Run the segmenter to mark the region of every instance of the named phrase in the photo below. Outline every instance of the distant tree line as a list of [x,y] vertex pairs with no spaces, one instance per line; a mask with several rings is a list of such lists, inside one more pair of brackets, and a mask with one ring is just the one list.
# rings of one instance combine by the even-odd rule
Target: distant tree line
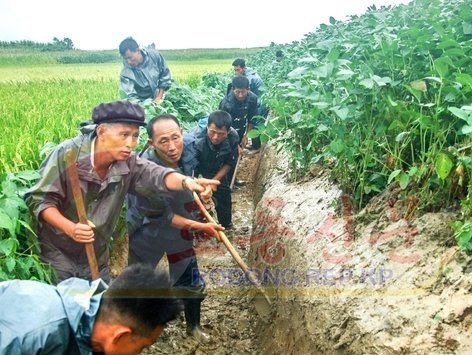
[[54,37],[52,41],[47,43],[36,42],[31,40],[9,41],[0,41],[0,48],[10,48],[27,49],[31,49],[45,51],[54,51],[75,50],[73,42],[70,38],[66,37],[61,39]]

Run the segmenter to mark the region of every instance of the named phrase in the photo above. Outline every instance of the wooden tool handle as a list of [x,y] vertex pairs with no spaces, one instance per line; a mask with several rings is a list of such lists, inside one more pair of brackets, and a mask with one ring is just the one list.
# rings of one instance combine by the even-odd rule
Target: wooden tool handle
[[[218,231],[219,235],[223,243],[230,253],[234,259],[245,273],[247,273],[250,271],[248,267],[239,255],[226,236],[224,232]],[[194,192],[193,192],[195,200],[201,211],[209,222],[216,223],[212,216],[211,216],[203,205],[198,195]]]
[[237,172],[239,165],[241,157],[241,154],[239,154],[238,158],[233,175],[231,180],[230,187],[231,191],[233,189],[236,177]]
[[[84,202],[80,186],[79,178],[76,165],[74,153],[70,148],[66,153],[67,173],[70,182],[78,216],[79,218],[79,222],[83,224],[88,224],[88,219],[86,213]],[[93,243],[84,244],[89,265],[91,272],[92,280],[100,279],[100,275],[97,262],[95,253]]]

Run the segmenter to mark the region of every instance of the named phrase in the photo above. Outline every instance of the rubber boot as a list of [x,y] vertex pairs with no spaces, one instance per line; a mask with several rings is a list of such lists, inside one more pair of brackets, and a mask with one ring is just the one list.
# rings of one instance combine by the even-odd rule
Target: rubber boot
[[196,340],[202,343],[208,343],[210,340],[210,336],[204,332],[200,325],[201,299],[190,299],[185,301],[185,316],[187,327],[186,331],[187,335],[191,336]]

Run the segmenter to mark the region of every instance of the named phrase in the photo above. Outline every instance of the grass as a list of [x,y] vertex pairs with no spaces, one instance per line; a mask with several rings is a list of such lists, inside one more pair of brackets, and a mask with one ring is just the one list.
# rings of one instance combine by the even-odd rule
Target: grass
[[[62,51],[42,51],[37,49],[21,48],[0,48],[0,66],[5,65],[12,65],[16,66],[21,65],[56,64],[63,62],[74,63],[91,63],[100,62],[121,63],[121,58],[117,50],[86,51],[82,50]],[[239,57],[245,58],[254,53],[258,52],[261,48],[247,48],[245,49],[233,48],[227,49],[190,49],[168,50],[159,50],[167,61],[192,61],[215,60],[225,60],[229,61]]]
[[[114,100],[120,98],[119,81],[120,63],[104,63],[100,64],[50,64],[15,66],[0,66],[0,128],[3,134],[2,143],[0,147],[0,171],[16,172],[26,169],[36,169],[42,159],[40,152],[43,146],[49,142],[57,143],[78,133],[78,124],[91,116],[92,108],[101,102]],[[168,61],[174,80],[182,83],[197,84],[204,72],[222,72],[231,70],[231,60],[202,60],[198,61]]]
[[[36,80],[47,80],[68,79],[81,80],[108,79],[116,81],[117,86],[122,63],[100,63],[98,64],[49,64],[12,66],[10,65],[0,66],[0,83],[17,82],[22,82]],[[174,80],[181,82],[187,81],[188,79],[196,76],[200,77],[204,72],[222,72],[231,70],[231,60],[199,60],[197,61],[169,61],[168,63]]]

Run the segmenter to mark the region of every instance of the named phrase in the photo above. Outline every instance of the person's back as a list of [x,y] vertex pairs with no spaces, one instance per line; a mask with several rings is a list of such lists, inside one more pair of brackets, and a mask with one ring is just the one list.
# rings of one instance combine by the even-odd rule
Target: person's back
[[92,282],[76,278],[71,278],[62,282],[57,286],[48,285],[33,281],[14,280],[0,283],[0,355],[21,354],[88,355],[93,353],[118,354],[138,354],[146,347],[154,343],[161,334],[166,324],[177,317],[182,308],[170,286],[168,275],[149,266],[137,264],[125,269],[108,288],[100,279]]
[[249,79],[250,85],[250,89],[259,99],[265,90],[264,84],[261,78],[257,72],[252,68],[250,67],[246,67],[246,71],[245,76]]
[[90,340],[93,319],[98,310],[102,293],[105,289],[105,284],[99,280],[91,283],[81,279],[71,278],[61,283],[56,287],[33,281],[26,281],[14,280],[0,283],[0,302],[1,306],[0,329],[0,354],[35,354],[40,352],[47,354],[76,354],[91,353]]

